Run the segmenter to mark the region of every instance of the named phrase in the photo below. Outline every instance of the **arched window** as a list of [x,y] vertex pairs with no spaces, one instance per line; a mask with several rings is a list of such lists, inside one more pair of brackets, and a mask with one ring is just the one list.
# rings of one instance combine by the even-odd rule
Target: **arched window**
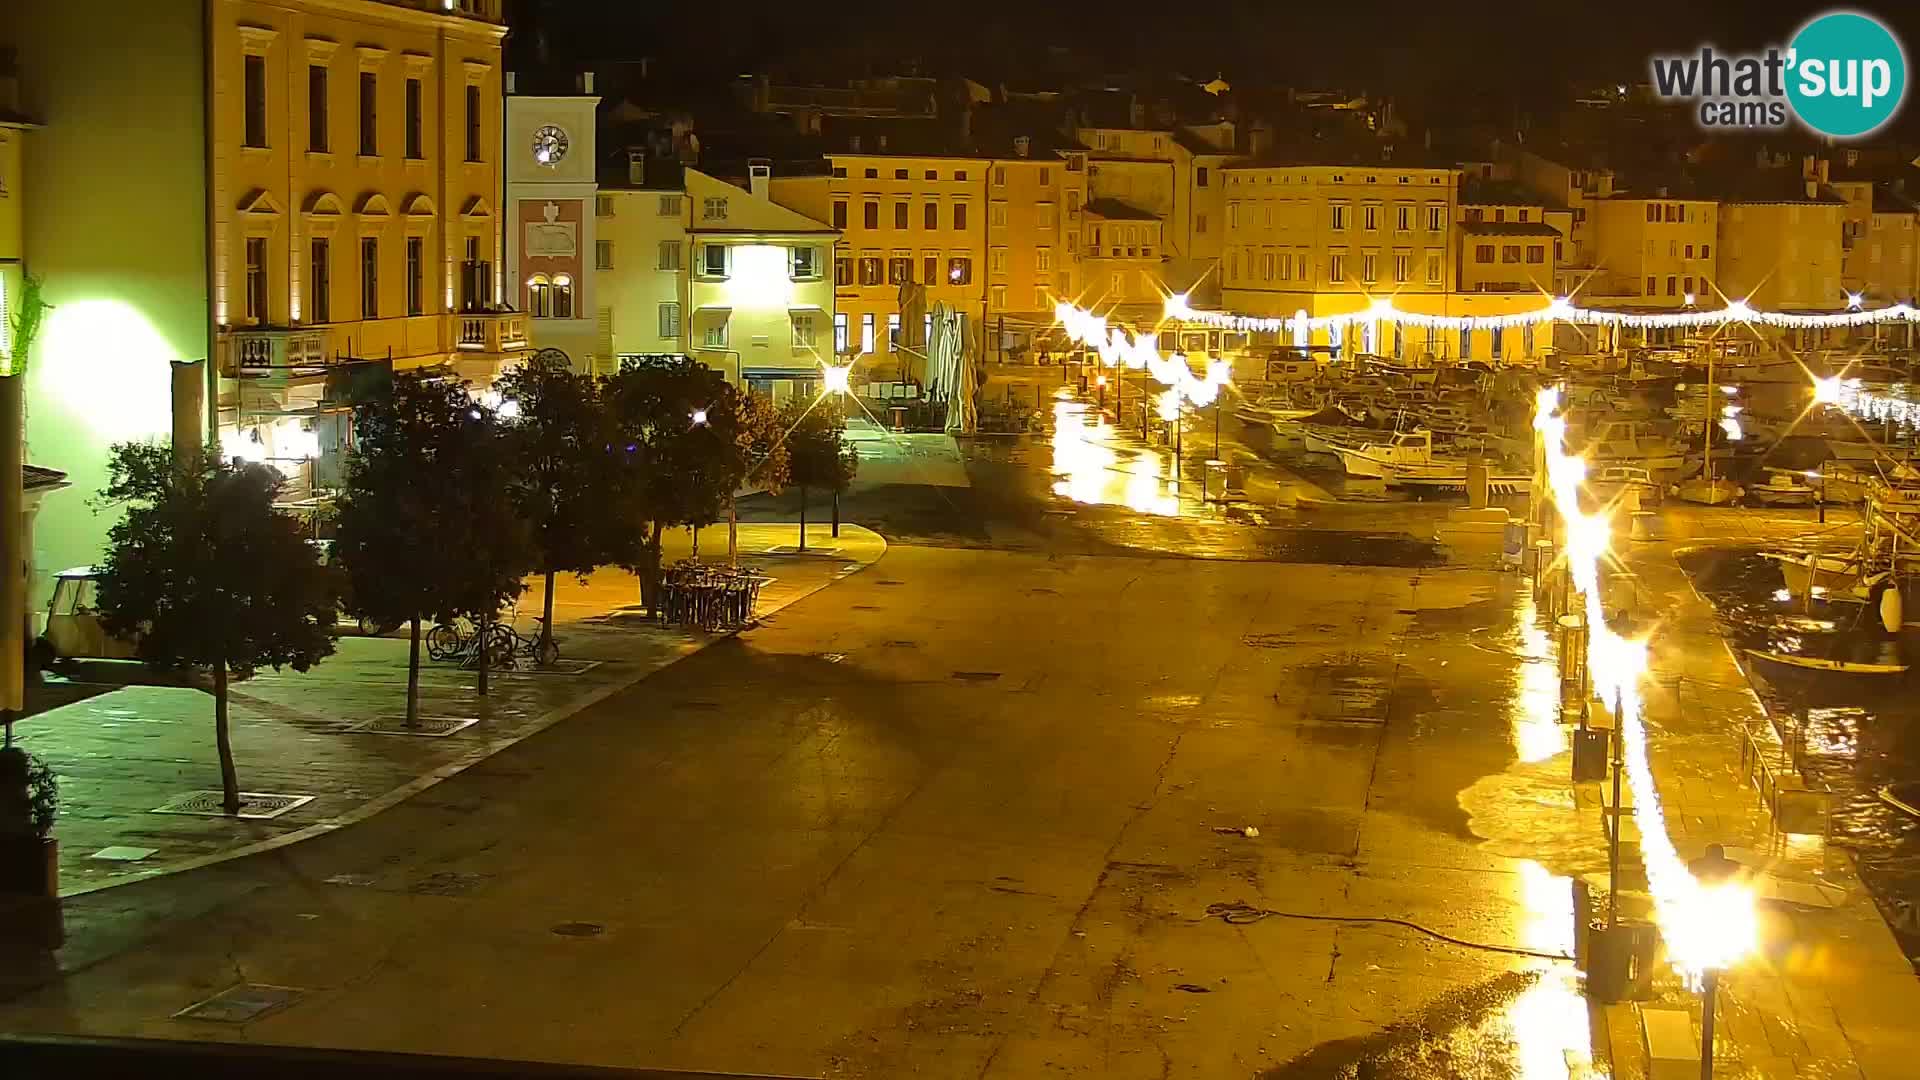
[[570,275],[560,274],[553,277],[552,288],[552,306],[550,317],[569,319],[574,317],[574,282]]
[[553,296],[553,285],[545,274],[536,274],[528,279],[528,310],[531,317],[543,318],[552,316]]

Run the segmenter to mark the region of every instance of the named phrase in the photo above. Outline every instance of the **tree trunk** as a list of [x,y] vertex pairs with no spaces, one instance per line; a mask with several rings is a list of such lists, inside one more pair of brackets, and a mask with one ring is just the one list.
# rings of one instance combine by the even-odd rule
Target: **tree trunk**
[[806,520],[807,498],[807,486],[803,484],[799,486],[800,495],[799,504],[799,538],[798,551],[806,551]]
[[419,683],[421,634],[421,620],[417,614],[410,620],[411,634],[406,699],[405,722],[408,727],[417,726],[418,717]]
[[642,598],[650,618],[658,618],[662,581],[662,551],[664,523],[652,522],[643,527],[643,556],[640,571]]
[[478,664],[478,693],[482,698],[489,695],[490,640],[488,632],[490,628],[491,616],[490,611],[480,620],[478,628],[479,639]]
[[541,632],[541,643],[542,649],[552,639],[553,607],[554,603],[556,572],[550,568],[545,574],[545,587],[543,609],[543,622]]
[[237,815],[240,809],[240,796],[230,737],[228,697],[228,674],[224,658],[213,664],[213,685],[215,705],[216,744],[221,772],[224,811],[230,815]]

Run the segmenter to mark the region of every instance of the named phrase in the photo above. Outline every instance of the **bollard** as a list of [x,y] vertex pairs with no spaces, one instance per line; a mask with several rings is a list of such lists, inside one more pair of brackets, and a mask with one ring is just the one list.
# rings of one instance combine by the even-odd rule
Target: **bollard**
[[1489,467],[1483,463],[1474,462],[1467,465],[1466,474],[1466,487],[1469,509],[1485,509],[1489,504]]
[[1644,997],[1648,993],[1658,941],[1657,931],[1651,925],[1625,919],[1610,927],[1604,919],[1596,919],[1588,925],[1588,993],[1600,1002],[1617,1003]]

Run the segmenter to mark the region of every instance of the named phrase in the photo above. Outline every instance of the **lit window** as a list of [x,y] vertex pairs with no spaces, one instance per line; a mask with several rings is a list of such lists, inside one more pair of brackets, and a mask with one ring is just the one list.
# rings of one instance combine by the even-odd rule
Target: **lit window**
[[676,194],[665,194],[658,197],[658,216],[677,216],[681,211],[681,197]]
[[875,317],[873,313],[869,312],[861,315],[861,333],[860,350],[862,354],[868,354],[874,352],[875,336]]
[[728,250],[726,246],[718,244],[703,245],[702,271],[705,276],[723,278],[727,276]]
[[659,242],[657,270],[676,271],[681,270],[682,262],[682,249],[681,242],[677,240],[664,240]]
[[834,339],[833,346],[835,354],[844,354],[848,351],[849,335],[849,322],[848,315],[843,312],[834,314]]
[[818,277],[817,249],[811,246],[797,246],[791,249],[791,276],[797,280],[810,280]]
[[897,351],[901,344],[901,316],[897,313],[892,313],[887,316],[887,342],[889,351]]
[[705,197],[703,201],[703,209],[702,218],[707,221],[724,220],[728,217],[728,199],[724,197]]
[[811,313],[797,313],[792,313],[793,347],[813,349],[815,343],[815,316]]
[[706,326],[703,336],[703,343],[708,348],[725,348],[728,344],[728,329],[729,323],[727,317],[722,317],[717,321]]
[[676,302],[663,302],[658,305],[658,328],[660,337],[677,340],[680,333],[680,305]]
[[608,270],[613,268],[613,246],[611,241],[605,240],[596,240],[596,269]]

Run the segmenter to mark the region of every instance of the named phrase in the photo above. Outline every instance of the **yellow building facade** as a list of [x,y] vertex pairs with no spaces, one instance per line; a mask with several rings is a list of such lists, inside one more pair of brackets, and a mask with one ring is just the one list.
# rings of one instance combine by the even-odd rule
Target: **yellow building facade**
[[1594,202],[1592,209],[1595,276],[1574,299],[1587,304],[1614,304],[1635,308],[1680,309],[1692,303],[1710,307],[1718,303],[1714,285],[1718,278],[1721,210],[1714,201],[1695,198],[1640,197],[1620,194]]
[[1781,201],[1728,201],[1721,206],[1719,285],[1729,298],[1745,300],[1753,308],[1778,311],[1837,311],[1846,308],[1846,294],[1842,287],[1841,228],[1845,204],[1835,197],[1817,195],[1809,199]]
[[1920,233],[1920,208],[1904,189],[1870,180],[1851,180],[1832,183],[1834,194],[1845,201],[1841,227],[1842,289],[1873,305],[1910,301],[1920,290],[1920,258],[1916,258],[1916,233]]

